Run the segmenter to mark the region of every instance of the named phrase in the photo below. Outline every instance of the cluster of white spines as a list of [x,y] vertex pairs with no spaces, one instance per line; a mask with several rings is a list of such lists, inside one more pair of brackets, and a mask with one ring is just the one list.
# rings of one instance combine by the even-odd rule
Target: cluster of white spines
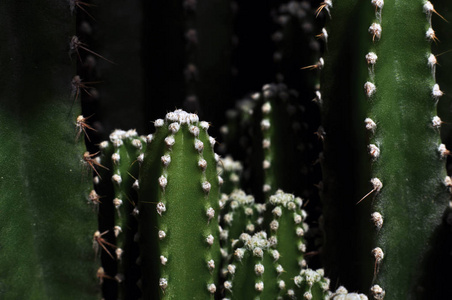
[[[262,205],[260,204],[256,204],[253,195],[248,195],[242,190],[236,190],[238,189],[232,191],[230,195],[223,201],[228,209],[228,212],[223,215],[224,229],[221,227],[220,236],[227,246],[229,240],[231,240],[231,244],[233,248],[239,241],[238,239],[233,239],[236,237],[229,237],[229,229],[233,226],[234,216],[236,215],[243,216],[240,222],[240,226],[244,226],[247,233],[251,234],[255,233],[256,225],[260,225],[258,221],[259,216],[263,214]],[[227,247],[222,250],[227,254]]]
[[[293,221],[293,230],[292,237],[301,255],[297,258],[300,267],[305,267],[306,263],[302,255],[302,254],[306,252],[306,245],[304,242],[303,237],[308,230],[309,229],[307,224],[302,222],[306,219],[307,215],[305,211],[301,209],[303,203],[302,199],[293,195],[294,194],[285,193],[281,190],[277,190],[274,195],[270,196],[269,203],[274,207],[272,211],[274,218],[270,223],[271,239],[275,240],[274,244],[278,243],[277,242],[279,231],[279,221],[283,214],[289,214]],[[288,235],[287,228],[280,233]]]
[[224,271],[224,272],[228,277],[224,284],[225,289],[232,293],[233,281],[238,268],[245,267],[242,263],[242,261],[247,253],[255,258],[253,268],[256,279],[254,287],[254,290],[260,293],[264,291],[265,286],[262,280],[262,276],[266,271],[263,263],[264,255],[271,255],[275,263],[279,258],[279,253],[275,250],[270,249],[270,243],[267,237],[267,233],[264,231],[253,234],[252,236],[246,233],[241,233],[239,240],[244,246],[235,249],[233,255],[235,260],[239,262],[238,264],[234,263],[229,264]]
[[222,159],[218,159],[217,168],[217,173],[221,175],[222,176],[228,176],[228,180],[234,184],[238,184],[240,180],[240,174],[243,168],[242,164],[238,161],[234,161],[231,156],[226,156],[226,157]]
[[349,293],[347,289],[345,287],[341,286],[331,295],[332,296],[328,299],[335,300],[368,300],[368,298],[367,296],[363,294],[353,293]]
[[319,285],[320,289],[327,293],[329,289],[330,282],[328,278],[324,278],[324,273],[323,269],[314,270],[310,269],[302,269],[298,275],[293,278],[295,285],[299,288],[305,286],[308,290],[303,293],[303,299],[312,299],[312,295],[311,290],[314,285]]
[[373,285],[370,290],[372,295],[373,296],[375,300],[383,300],[385,296],[385,291],[378,285]]
[[249,206],[253,205],[255,201],[254,196],[250,195],[248,195],[242,190],[235,190],[229,195],[230,206],[233,210],[241,206]]
[[[364,91],[367,98],[370,99],[374,96],[377,91],[377,87],[374,83],[375,77],[374,68],[378,60],[378,55],[373,51],[371,51],[366,54],[365,59],[368,65],[370,79],[364,85]],[[382,12],[384,4],[384,0],[371,0],[371,4],[375,7],[375,16],[377,21],[371,24],[369,28],[369,32],[372,36],[372,41],[376,42],[381,39],[382,31],[381,23],[382,19]],[[358,203],[374,192],[379,193],[383,186],[383,184],[379,178],[372,178],[371,182],[373,189],[358,202]],[[373,161],[377,160],[380,156],[380,145],[377,143],[368,145],[368,151]],[[383,216],[378,212],[372,212],[371,217],[372,221],[377,229],[378,231],[383,225]],[[376,130],[377,126],[376,122],[370,118],[366,118],[364,122],[367,130],[374,134]],[[373,252],[376,262],[376,266],[381,262],[383,255],[383,251],[378,247],[373,250]],[[334,295],[335,295],[333,299],[344,299],[348,293],[345,289],[342,293],[338,290]],[[356,299],[360,299],[361,295],[356,294]],[[363,295],[363,297],[368,298]]]
[[[374,42],[380,40],[382,34],[381,19],[382,11],[384,4],[384,0],[371,0],[371,4],[375,7],[375,13],[377,22],[371,24],[368,30],[371,35]],[[379,58],[375,52],[370,52],[366,54],[365,58],[369,68],[370,81],[367,81],[364,85],[364,90],[367,98],[371,98],[376,92],[376,85],[371,81],[374,81],[374,66]]]
[[[428,21],[430,25],[426,32],[426,38],[431,41],[437,41],[437,36],[436,38],[435,32],[432,28],[432,21],[431,23],[432,14],[435,13],[439,16],[444,19],[441,15],[438,14],[434,8],[433,4],[429,1],[425,1],[424,4],[423,9],[426,14]],[[437,62],[436,56],[431,53],[427,55],[427,62],[432,71],[432,75],[435,80],[435,69]],[[434,100],[438,100],[438,99],[445,94],[440,90],[439,84],[435,83],[432,88],[432,96]],[[441,158],[443,158],[449,154],[449,150],[447,150],[444,144],[439,144],[438,148]],[[432,116],[432,126],[435,128],[440,128],[442,121],[438,116]]]
[[199,117],[195,114],[186,112],[180,109],[167,113],[165,120],[169,123],[177,122],[181,124],[195,124],[199,123]]
[[[264,151],[264,159],[262,163],[262,168],[267,171],[271,166],[271,164],[268,155],[270,152],[270,141],[269,135],[271,123],[269,118],[271,113],[272,109],[270,102],[266,101],[261,107],[263,118],[261,122],[261,128],[263,135],[263,142],[262,146]],[[265,100],[269,99],[275,96],[278,92],[277,86],[268,84],[263,86],[262,91]],[[262,191],[267,192],[271,190],[271,186],[266,182]]]
[[277,206],[277,205],[281,205],[291,210],[295,210],[295,208],[301,208],[303,202],[301,198],[297,197],[296,198],[293,194],[285,193],[281,190],[277,190],[274,195],[270,196],[269,201],[271,204]]
[[[331,0],[324,0],[317,9],[316,12],[316,16],[318,16],[322,10],[325,10],[331,18],[331,14],[330,10],[333,6],[333,1]],[[326,28],[322,28],[321,33],[316,37],[321,38],[324,42],[327,47],[329,34]],[[322,105],[322,95],[319,89],[317,88],[315,92],[315,98],[312,100],[320,105]],[[323,57],[320,57],[318,63],[312,67],[315,69],[319,69],[320,70],[324,67],[325,63]]]

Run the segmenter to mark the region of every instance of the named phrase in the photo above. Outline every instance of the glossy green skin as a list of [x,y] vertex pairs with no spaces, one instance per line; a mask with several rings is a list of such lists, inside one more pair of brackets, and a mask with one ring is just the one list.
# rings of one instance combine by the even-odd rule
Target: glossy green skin
[[[194,137],[188,130],[187,125],[182,125],[179,131],[174,135],[175,143],[169,152],[164,140],[168,135],[168,122],[165,125],[157,130],[152,141],[147,147],[143,164],[140,169],[140,186],[139,225],[141,250],[142,284],[143,299],[213,299],[213,295],[208,292],[207,284],[214,283],[219,293],[219,285],[217,281],[220,264],[220,252],[218,223],[217,218],[219,211],[219,187],[214,154],[205,131],[200,128],[199,138],[204,144],[204,149],[202,155],[207,162],[207,167],[204,175],[197,164],[199,156],[198,152],[194,147]],[[159,185],[158,180],[163,171],[167,174],[168,184],[164,192]],[[167,153],[171,154],[171,162],[165,172],[160,157]],[[211,183],[210,193],[206,196],[201,187],[203,176]],[[156,210],[156,202],[164,200],[167,210],[160,216]],[[206,215],[206,210],[209,206],[215,210],[215,217],[209,221]],[[164,290],[159,287],[159,278],[168,278],[168,287]],[[215,268],[212,272],[208,270],[207,261],[211,259],[215,260]],[[215,237],[212,247],[207,244],[205,239],[210,234]],[[158,230],[163,230],[167,233],[165,239],[159,241]],[[169,260],[164,267],[160,262],[160,255],[164,255]]]
[[[335,223],[340,224],[338,219],[334,219],[331,209],[337,208],[335,213],[348,223],[349,216],[369,218],[370,213],[376,211],[382,214],[384,222],[380,230],[369,230],[368,225],[360,226],[358,221],[353,228],[359,227],[357,236],[362,235],[360,249],[350,250],[355,257],[363,256],[361,265],[374,268],[375,261],[371,254],[373,247],[380,247],[384,253],[384,258],[377,268],[374,280],[358,280],[363,291],[365,285],[379,284],[386,292],[385,299],[411,299],[422,298],[423,283],[418,281],[425,264],[429,248],[434,244],[435,232],[439,225],[448,200],[447,190],[443,182],[446,175],[445,160],[440,158],[438,147],[440,143],[439,131],[433,128],[431,119],[436,115],[436,102],[431,93],[435,82],[426,60],[430,52],[430,44],[426,37],[428,20],[423,10],[424,0],[406,1],[385,1],[382,13],[382,37],[372,42],[372,35],[366,31],[375,20],[375,9],[369,1],[334,1],[331,11],[332,18],[327,27],[330,34],[322,83],[326,137],[324,172],[324,197],[329,213],[325,215],[326,229]],[[381,150],[380,156],[371,163],[371,174],[367,175],[366,169],[355,163],[363,163],[362,154],[365,150],[362,145],[365,117],[370,117],[378,124],[374,134],[369,131],[367,144],[376,144]],[[362,184],[362,178],[375,178],[382,180],[383,188],[379,193],[374,193],[354,208],[343,209],[345,201],[359,202],[360,196],[344,193],[351,185],[355,188]],[[355,148],[347,148],[348,138],[333,125],[340,117],[340,105],[346,106],[350,102],[356,103],[346,113],[351,115],[351,121],[361,125],[362,131],[350,134],[355,136]],[[344,170],[354,171],[359,177],[348,175],[348,171],[340,178],[336,172],[341,161],[332,162],[334,150],[342,158],[342,162],[351,164]],[[371,50],[379,56],[373,71],[368,70],[364,57]],[[331,247],[340,235],[333,237],[327,234],[327,243],[325,247],[337,253],[349,254],[341,250],[341,246]],[[367,80],[376,84],[376,93],[367,99],[362,87]],[[357,147],[359,151],[354,160],[346,159]],[[374,231],[376,238],[369,245],[367,241]],[[367,270],[367,278],[374,275],[374,271]],[[346,46],[353,36],[353,47]],[[341,245],[349,245],[344,238]],[[337,78],[342,73],[351,75]],[[367,192],[373,188],[367,183]],[[357,115],[361,119],[355,122]],[[345,229],[338,226],[337,230]]]
[[70,38],[75,32],[75,24],[68,1],[27,1],[27,5],[14,1],[1,1],[0,6],[0,63],[2,71],[0,75],[0,137],[2,141],[0,148],[0,163],[1,167],[0,186],[2,197],[0,204],[0,299],[100,299],[95,270],[99,267],[93,248],[93,234],[97,230],[95,210],[88,203],[88,192],[92,189],[91,170],[81,162],[84,151],[83,135],[76,141],[75,119],[80,112],[79,102],[71,96],[71,81],[75,73],[75,56],[71,59],[68,54]]
[[386,1],[383,9],[382,26],[385,30],[380,41],[375,43],[375,51],[379,57],[375,69],[375,83],[378,89],[372,101],[371,116],[378,124],[372,142],[380,144],[381,155],[373,165],[373,176],[380,178],[384,186],[374,202],[374,209],[384,216],[384,224],[377,236],[376,243],[386,254],[376,281],[386,290],[386,299],[396,299],[421,297],[419,289],[423,284],[416,282],[420,273],[419,264],[424,258],[426,252],[433,243],[432,239],[434,231],[439,225],[449,197],[443,181],[446,175],[445,160],[440,158],[438,147],[441,143],[438,130],[432,127],[432,119],[436,114],[436,101],[432,95],[432,88],[435,82],[427,62],[427,56],[430,52],[430,45],[424,34],[429,26],[423,10],[424,0],[415,1]]

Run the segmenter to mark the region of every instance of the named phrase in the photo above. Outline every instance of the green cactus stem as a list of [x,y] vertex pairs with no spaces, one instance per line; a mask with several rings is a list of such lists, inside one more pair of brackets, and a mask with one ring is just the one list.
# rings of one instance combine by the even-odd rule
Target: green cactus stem
[[297,147],[299,123],[295,121],[300,111],[294,100],[296,92],[290,90],[283,84],[269,84],[263,86],[261,96],[262,104],[258,106],[261,111],[254,114],[256,119],[258,119],[258,115],[262,115],[259,126],[262,133],[262,139],[258,146],[263,152],[263,160],[261,161],[259,170],[263,170],[264,178],[262,189],[265,194],[266,199],[275,193],[278,188],[292,192],[299,192],[302,185],[298,182],[300,175],[300,170],[292,166],[298,165]]
[[154,299],[158,297],[165,299],[182,299],[189,295],[195,298],[212,299],[219,286],[217,281],[220,265],[220,254],[218,216],[219,210],[219,180],[216,170],[216,162],[213,147],[215,140],[207,135],[209,124],[205,121],[200,122],[197,115],[177,110],[167,114],[165,120],[160,119],[155,121],[156,133],[148,137],[148,144],[140,171],[139,224],[140,235],[143,297],[147,299]]
[[284,271],[280,275],[278,279],[285,283],[285,289],[281,291],[281,296],[287,294],[294,294],[294,283],[293,278],[298,275],[301,269],[306,267],[306,262],[304,259],[304,254],[306,251],[306,242],[303,235],[308,231],[308,226],[304,221],[307,215],[301,208],[303,202],[301,198],[296,197],[292,194],[285,194],[282,190],[278,190],[274,195],[270,196],[267,206],[267,211],[272,213],[273,217],[271,222],[269,222],[268,227],[270,233],[270,237],[277,241],[273,246],[281,255],[279,262]]
[[235,242],[234,253],[231,263],[226,267],[227,273],[227,279],[223,285],[226,296],[226,299],[276,299],[280,286],[278,286],[278,275],[277,262],[280,256],[278,251],[270,248],[271,243],[267,238],[266,232],[262,231],[251,236],[245,233],[241,235],[239,241]]
[[106,178],[101,180],[112,181],[114,191],[112,197],[103,201],[110,202],[114,207],[114,219],[113,230],[116,240],[114,258],[118,262],[116,279],[119,283],[119,297],[124,298],[131,299],[140,293],[136,284],[139,279],[139,267],[135,264],[138,257],[138,245],[134,240],[137,230],[138,225],[135,215],[137,210],[138,200],[138,195],[136,191],[139,188],[138,183],[138,166],[141,159],[140,154],[144,152],[146,144],[144,138],[138,136],[135,130],[124,131],[122,130],[115,130],[110,136],[110,142],[104,141],[100,145],[103,155],[102,159],[107,160],[111,170]]
[[253,234],[261,228],[263,224],[263,213],[265,210],[265,205],[255,203],[255,198],[251,195],[247,195],[243,190],[234,190],[227,198],[226,202],[222,210],[221,222],[222,230],[220,236],[223,242],[223,248],[224,253],[230,255],[233,247],[232,245],[237,241],[242,233]]
[[93,250],[93,235],[97,230],[95,209],[90,205],[89,192],[92,188],[91,178],[92,170],[86,161],[82,162],[85,148],[75,121],[80,113],[80,103],[71,96],[71,81],[75,74],[75,57],[69,58],[70,38],[75,32],[75,21],[68,1],[30,1],[23,3],[8,0],[0,2],[0,59],[2,70],[0,77],[0,135],[2,142],[0,146],[0,163],[2,171],[0,182],[2,197],[0,204],[0,299],[99,299],[99,290],[95,273],[99,266]]
[[[343,65],[333,61],[344,47],[346,37],[353,34],[347,15],[353,15],[355,22],[353,26],[359,29],[354,38],[357,56],[347,56],[355,71],[352,79],[340,81],[343,86],[352,86],[355,97],[369,106],[362,128],[366,127],[370,140],[367,147],[372,167],[368,198],[362,200],[373,204],[371,214],[375,229],[376,239],[366,252],[372,257],[373,277],[370,293],[375,299],[399,299],[422,297],[421,266],[432,243],[435,231],[440,224],[442,215],[446,208],[450,182],[446,182],[445,157],[450,153],[441,142],[437,128],[441,125],[436,112],[436,105],[443,93],[435,82],[434,76],[436,59],[431,53],[430,44],[438,40],[430,22],[433,12],[431,3],[425,0],[405,1],[365,1],[359,3],[351,1],[335,1],[323,8],[331,11],[328,51],[324,61],[324,72],[322,86],[324,103],[329,110],[345,96],[345,88],[334,89],[331,78],[342,71]],[[327,138],[339,134],[325,124]],[[325,153],[325,159],[332,153]],[[356,16],[358,8],[362,11]]]

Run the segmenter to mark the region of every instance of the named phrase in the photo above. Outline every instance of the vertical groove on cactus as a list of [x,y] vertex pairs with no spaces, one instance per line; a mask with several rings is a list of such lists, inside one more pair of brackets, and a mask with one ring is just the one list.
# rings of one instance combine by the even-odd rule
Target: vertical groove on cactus
[[99,263],[95,260],[91,235],[96,231],[96,213],[87,197],[91,187],[91,170],[84,167],[81,162],[85,147],[81,138],[77,140],[76,117],[81,113],[78,100],[72,107],[74,99],[71,95],[71,83],[75,70],[74,61],[78,58],[68,56],[70,38],[75,33],[75,24],[68,1],[52,1],[21,3],[14,1],[1,1],[0,6],[0,38],[1,42],[0,59],[2,67],[0,78],[0,116],[1,130],[0,163],[2,170],[0,185],[3,194],[0,203],[0,299],[98,299],[99,293],[95,277]]

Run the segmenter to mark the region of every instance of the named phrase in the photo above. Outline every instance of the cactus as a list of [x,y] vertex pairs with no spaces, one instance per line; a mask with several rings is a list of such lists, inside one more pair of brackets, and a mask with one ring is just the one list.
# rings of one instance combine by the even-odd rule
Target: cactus
[[224,284],[224,288],[226,292],[226,297],[233,299],[275,299],[278,294],[279,287],[277,281],[277,262],[279,255],[276,250],[270,249],[271,244],[267,237],[266,232],[262,231],[251,236],[247,234],[241,234],[239,243],[235,245],[233,262],[227,266],[228,277]]
[[[333,122],[342,119],[334,110],[344,98],[350,97],[364,129],[352,133],[360,147],[358,155],[363,156],[365,142],[371,160],[370,191],[361,201],[373,202],[370,214],[375,225],[374,238],[366,252],[372,254],[374,265],[371,293],[374,298],[396,299],[411,298],[419,294],[420,265],[424,260],[434,238],[434,232],[439,225],[447,203],[447,184],[444,164],[448,151],[440,141],[438,129],[441,121],[436,115],[436,104],[442,93],[434,78],[436,59],[430,49],[430,43],[437,41],[431,22],[433,11],[430,2],[420,0],[407,3],[388,1],[369,1],[357,3],[353,1],[339,1],[324,5],[331,15],[331,20],[326,28],[328,35],[328,50],[322,63],[322,83],[321,87],[326,131],[324,170],[331,169],[333,154],[336,158],[338,146],[345,143],[335,131]],[[355,55],[346,55],[347,59],[339,63],[338,59],[350,50],[344,43],[345,36],[354,36],[360,43]],[[332,75],[344,70],[356,71],[349,85],[332,80]],[[332,176],[324,185],[325,198],[338,199],[335,189]],[[419,227],[414,225],[415,220],[422,221],[423,225]],[[367,130],[369,141],[365,140],[364,125]],[[361,202],[354,197],[349,197],[350,202]],[[356,22],[353,30],[350,25],[352,19]],[[328,140],[329,132],[336,136]],[[364,169],[362,178],[368,177]],[[359,15],[355,14],[358,9],[362,11]],[[402,264],[403,268],[393,267]],[[362,231],[363,236],[370,233]],[[360,122],[354,118],[353,123]]]
[[295,198],[293,194],[285,194],[282,190],[278,190],[274,195],[270,196],[267,205],[267,210],[272,213],[273,217],[268,226],[268,230],[271,234],[271,238],[275,239],[277,243],[273,246],[282,255],[278,261],[283,270],[279,277],[285,284],[285,288],[284,292],[293,293],[294,285],[293,278],[299,274],[301,268],[306,267],[306,260],[303,258],[306,251],[306,242],[303,237],[308,228],[307,224],[302,222],[306,219],[306,212],[301,210],[302,202],[301,198]]
[[30,2],[25,6],[14,1],[3,1],[0,5],[0,38],[2,45],[0,52],[2,71],[0,78],[0,108],[1,135],[0,158],[2,172],[0,185],[3,192],[0,207],[0,245],[1,251],[0,299],[99,299],[99,291],[95,272],[100,265],[93,250],[93,246],[99,246],[93,236],[97,229],[96,212],[88,198],[92,186],[90,176],[94,165],[92,157],[85,149],[83,139],[84,134],[83,117],[77,118],[80,113],[80,103],[76,96],[78,87],[71,93],[71,82],[75,74],[75,62],[78,56],[69,57],[70,39],[75,33],[75,20],[67,3],[63,4],[59,1]]
[[263,213],[265,210],[265,206],[261,204],[255,203],[254,197],[250,195],[246,195],[242,190],[235,190],[228,195],[226,195],[226,200],[222,208],[221,221],[222,230],[220,236],[223,242],[223,255],[231,255],[232,253],[233,244],[237,241],[242,233],[254,234],[256,232],[262,227],[262,221]]
[[139,190],[138,181],[138,166],[142,153],[145,151],[146,143],[144,138],[138,136],[135,130],[130,130],[126,132],[121,130],[115,130],[110,136],[110,142],[105,141],[100,144],[101,152],[101,163],[109,168],[109,170],[101,172],[102,177],[98,179],[99,183],[97,184],[100,195],[103,195],[102,200],[106,204],[101,213],[110,214],[114,215],[112,223],[104,230],[112,230],[115,238],[115,246],[114,253],[109,253],[111,258],[117,262],[114,277],[119,284],[119,297],[124,298],[129,298],[140,293],[136,284],[140,277],[139,268],[136,264],[136,260],[139,252],[138,245],[134,240],[137,233],[138,224],[135,217],[138,210],[138,195],[136,190]]
[[[20,5],[11,0],[0,3],[0,66],[0,135],[1,189],[3,197],[0,206],[0,299],[99,299],[129,299],[449,299],[450,271],[440,275],[436,270],[448,270],[452,264],[451,214],[449,200],[452,182],[446,171],[450,130],[447,102],[441,96],[448,94],[447,67],[436,73],[449,59],[436,54],[447,50],[448,4],[443,1],[436,8],[427,0],[349,0],[257,1],[208,0],[133,1],[128,4],[112,1],[109,7],[97,0],[42,1]],[[134,130],[107,132],[122,125],[145,130],[144,120],[154,120],[173,107],[185,107],[189,112],[177,109],[154,122],[155,132],[141,137]],[[214,146],[224,158],[214,154]]]
[[143,297],[182,298],[186,295],[197,295],[204,298],[213,298],[218,285],[217,278],[220,262],[218,218],[219,206],[219,179],[216,173],[216,162],[212,148],[216,140],[207,135],[208,122],[200,122],[197,115],[178,110],[167,114],[165,120],[160,119],[155,121],[156,133],[148,137],[148,144],[140,171],[139,229],[141,250],[142,280]]

